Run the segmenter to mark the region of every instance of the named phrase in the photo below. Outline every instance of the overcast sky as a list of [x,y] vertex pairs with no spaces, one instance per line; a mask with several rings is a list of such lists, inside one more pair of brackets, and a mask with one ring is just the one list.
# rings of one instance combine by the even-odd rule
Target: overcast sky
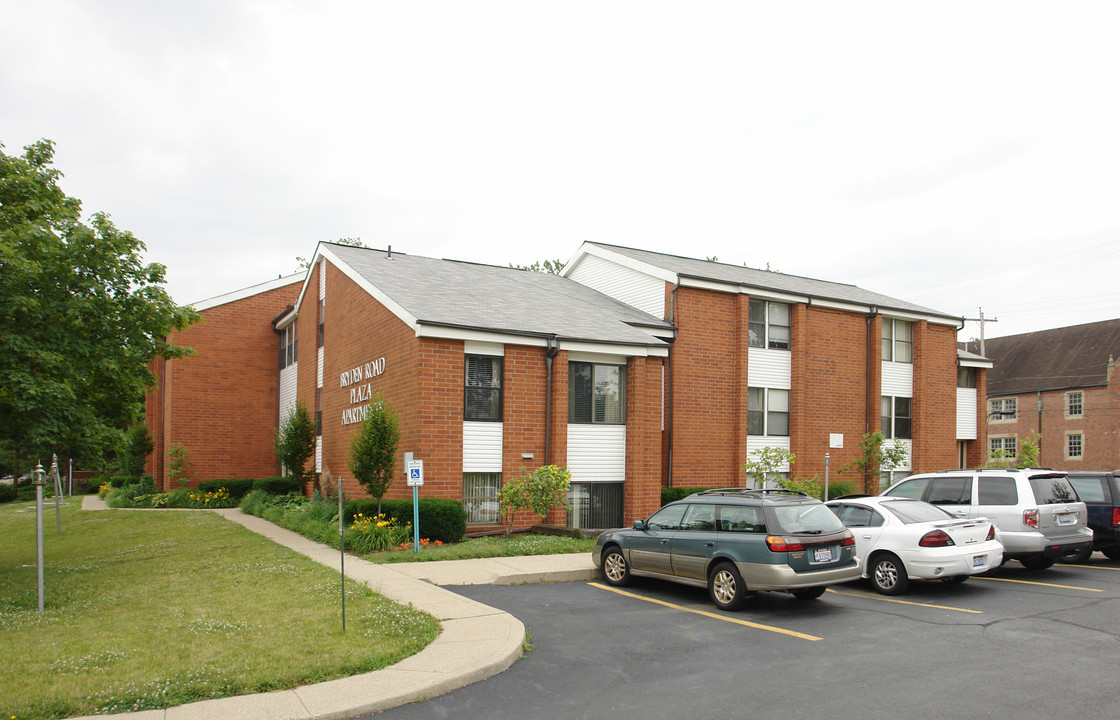
[[[104,211],[146,243],[148,259],[168,266],[168,288],[177,302],[189,303],[292,273],[320,240],[354,237],[374,248],[500,265],[570,257],[585,239],[849,283],[960,316],[999,318],[985,330],[991,337],[1120,317],[1120,3],[946,2],[502,2],[58,1],[0,0],[0,141],[11,155],[40,137],[54,139],[64,187],[89,212]],[[970,322],[959,338],[978,336],[978,323]]]

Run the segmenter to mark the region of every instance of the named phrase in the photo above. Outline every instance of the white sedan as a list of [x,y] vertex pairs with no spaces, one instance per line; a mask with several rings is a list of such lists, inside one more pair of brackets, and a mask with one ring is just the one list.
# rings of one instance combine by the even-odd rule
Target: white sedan
[[1003,548],[993,524],[985,518],[958,518],[935,506],[919,500],[882,496],[844,497],[826,504],[854,534],[857,555],[864,570],[863,577],[869,578],[875,590],[886,595],[900,594],[908,588],[910,578],[937,579],[951,583],[964,582],[971,575],[999,568],[1003,557]]

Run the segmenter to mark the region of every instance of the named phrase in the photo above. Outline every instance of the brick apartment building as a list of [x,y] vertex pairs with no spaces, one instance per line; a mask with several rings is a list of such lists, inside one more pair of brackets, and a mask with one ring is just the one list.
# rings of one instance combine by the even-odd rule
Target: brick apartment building
[[1065,470],[1105,471],[1120,468],[1120,376],[1113,376],[1120,359],[1120,319],[990,339],[985,342],[985,353],[995,364],[988,377],[986,422],[989,452],[1001,451],[1008,457],[1016,458],[1024,440],[1035,434],[1040,436],[1040,465]]
[[284,278],[195,305],[205,321],[172,338],[197,352],[157,368],[161,385],[148,397],[148,422],[157,445],[149,467],[163,487],[171,487],[165,459],[172,445],[186,447],[196,472],[190,484],[210,478],[271,476],[280,470],[271,449],[275,430],[298,400],[321,419],[314,469],[341,479],[347,495],[361,494],[347,467],[348,446],[370,400],[379,393],[401,415],[401,479],[386,497],[405,497],[404,454],[425,461],[423,495],[463,499],[472,527],[497,525],[495,494],[503,479],[544,464],[568,465],[573,477],[571,512],[555,511],[550,520],[581,528],[625,525],[657,509],[661,486],[745,486],[744,464],[753,450],[774,445],[796,453],[794,476],[823,476],[828,452],[832,475],[858,455],[861,436],[877,428],[909,450],[909,462],[894,474],[980,463],[987,447],[983,423],[986,359],[956,349],[958,318],[848,285],[596,243],[582,245],[560,276],[323,243],[305,276]]

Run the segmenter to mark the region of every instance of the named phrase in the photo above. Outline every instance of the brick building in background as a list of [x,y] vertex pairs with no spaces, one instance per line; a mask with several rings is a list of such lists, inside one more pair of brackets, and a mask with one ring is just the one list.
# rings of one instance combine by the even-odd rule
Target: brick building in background
[[1108,471],[1120,467],[1120,377],[1114,372],[1120,360],[1120,319],[990,339],[985,342],[986,355],[996,364],[989,374],[987,389],[987,432],[990,451],[1001,451],[1011,457],[1017,456],[1024,440],[1035,434],[1041,435],[1039,465],[1063,470]]
[[848,285],[595,243],[583,244],[560,276],[325,243],[319,245],[306,277],[283,279],[196,305],[205,321],[171,339],[196,348],[196,356],[167,362],[148,404],[148,423],[159,444],[150,465],[157,482],[170,489],[165,459],[171,445],[186,446],[199,479],[270,476],[280,471],[271,448],[276,429],[298,400],[318,416],[320,431],[313,469],[342,479],[347,495],[361,494],[348,469],[349,444],[371,399],[380,394],[401,415],[401,477],[386,497],[409,495],[402,473],[405,452],[425,462],[424,495],[462,499],[474,529],[497,525],[496,488],[525,469],[547,464],[568,465],[573,477],[571,512],[555,511],[550,521],[581,527],[616,527],[647,515],[659,506],[661,486],[745,486],[744,464],[753,450],[772,445],[797,454],[793,476],[823,475],[826,452],[834,480],[839,467],[858,456],[863,433],[879,429],[909,450],[908,469],[931,470],[981,462],[987,443],[982,431],[985,359],[955,349],[960,319]]

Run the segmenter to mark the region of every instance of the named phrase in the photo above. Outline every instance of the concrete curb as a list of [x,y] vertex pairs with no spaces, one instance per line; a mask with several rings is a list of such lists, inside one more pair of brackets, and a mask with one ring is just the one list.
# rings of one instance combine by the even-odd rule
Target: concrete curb
[[[161,710],[112,715],[140,720],[203,720],[233,718],[241,720],[332,720],[369,714],[443,694],[500,673],[521,657],[525,636],[525,626],[512,615],[455,594],[430,582],[399,571],[396,566],[375,564],[350,556],[346,558],[346,575],[388,598],[431,614],[441,622],[442,632],[424,650],[390,667],[364,674],[282,691],[203,701]],[[320,563],[338,570],[339,551],[309,540],[266,521],[233,509],[213,511],[220,515]],[[93,495],[83,499],[83,510],[107,509],[103,501]],[[87,716],[81,720],[107,717]]]

